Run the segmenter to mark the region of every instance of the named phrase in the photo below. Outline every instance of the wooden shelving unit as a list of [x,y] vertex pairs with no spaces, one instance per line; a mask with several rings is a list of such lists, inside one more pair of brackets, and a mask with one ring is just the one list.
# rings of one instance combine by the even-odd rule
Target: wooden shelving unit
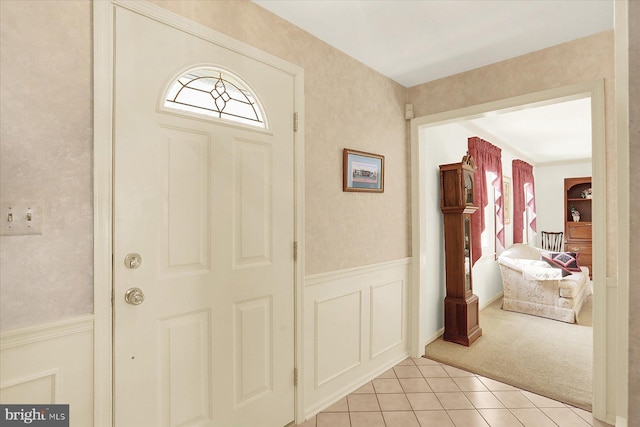
[[[564,181],[565,235],[564,250],[570,252],[579,252],[579,264],[588,268],[592,276],[592,199],[583,196],[587,190],[592,188],[592,177],[579,177],[577,178],[566,178]],[[574,221],[572,215],[572,208],[575,208],[580,214],[580,221]]]

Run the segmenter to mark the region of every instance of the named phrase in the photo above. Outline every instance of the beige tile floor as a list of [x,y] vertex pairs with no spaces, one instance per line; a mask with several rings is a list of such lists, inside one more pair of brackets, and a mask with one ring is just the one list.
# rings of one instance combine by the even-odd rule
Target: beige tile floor
[[299,425],[303,427],[510,427],[605,427],[609,425],[594,419],[589,412],[486,378],[424,358],[405,360],[312,418]]

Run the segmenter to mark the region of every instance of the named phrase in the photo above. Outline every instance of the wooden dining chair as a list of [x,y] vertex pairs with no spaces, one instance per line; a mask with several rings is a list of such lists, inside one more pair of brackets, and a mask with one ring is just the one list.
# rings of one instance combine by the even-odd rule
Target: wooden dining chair
[[563,249],[563,232],[553,232],[541,231],[542,245],[542,249],[555,252],[561,252]]

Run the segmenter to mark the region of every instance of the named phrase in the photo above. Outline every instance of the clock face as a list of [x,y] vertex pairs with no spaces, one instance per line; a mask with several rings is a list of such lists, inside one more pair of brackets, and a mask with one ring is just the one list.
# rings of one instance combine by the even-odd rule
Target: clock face
[[465,203],[468,205],[473,205],[474,203],[473,180],[473,176],[469,173],[465,171],[464,174],[464,195]]

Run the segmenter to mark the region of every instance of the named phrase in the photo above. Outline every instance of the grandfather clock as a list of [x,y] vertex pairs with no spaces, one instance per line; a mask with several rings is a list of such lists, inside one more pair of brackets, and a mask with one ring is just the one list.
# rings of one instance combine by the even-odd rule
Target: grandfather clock
[[479,324],[479,316],[478,297],[473,294],[471,256],[472,247],[471,216],[478,208],[474,203],[474,182],[475,164],[473,158],[467,154],[460,163],[440,165],[441,199],[441,208],[444,219],[444,229],[446,272],[446,296],[444,301],[445,323],[444,340],[464,345],[469,346],[483,334]]

